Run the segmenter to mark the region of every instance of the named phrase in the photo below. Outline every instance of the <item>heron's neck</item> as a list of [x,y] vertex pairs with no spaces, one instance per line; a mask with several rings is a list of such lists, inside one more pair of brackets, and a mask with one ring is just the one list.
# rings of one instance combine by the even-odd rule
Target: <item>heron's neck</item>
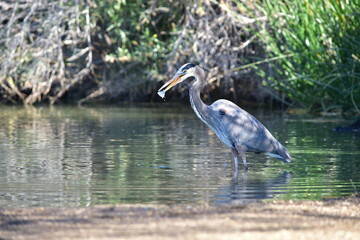
[[190,99],[191,105],[193,109],[196,114],[201,120],[207,124],[206,118],[207,119],[208,110],[207,112],[208,105],[205,104],[201,99],[200,95],[201,91],[204,87],[206,83],[198,79],[195,79],[190,89]]

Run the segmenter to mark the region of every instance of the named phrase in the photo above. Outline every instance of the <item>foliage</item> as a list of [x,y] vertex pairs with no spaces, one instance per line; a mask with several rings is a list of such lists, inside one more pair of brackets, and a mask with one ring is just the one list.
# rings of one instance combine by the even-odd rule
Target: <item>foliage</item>
[[151,76],[159,72],[172,38],[172,32],[176,31],[177,25],[180,21],[183,3],[174,2],[170,0],[156,1],[128,1],[122,0],[96,1],[79,1],[67,0],[61,1],[45,1],[33,3],[20,1],[0,3],[0,36],[2,40],[0,44],[0,65],[1,71],[0,84],[1,102],[23,102],[29,104],[33,104],[37,102],[47,102],[54,103],[65,96],[69,97],[71,90],[76,89],[74,99],[78,100],[82,98],[86,100],[97,96],[105,91],[111,95],[112,90],[115,94],[127,93],[129,89],[138,89],[155,78]]
[[[296,102],[311,110],[333,111],[339,109],[360,112],[360,31],[358,27],[360,20],[360,1],[318,0],[273,1],[239,0],[180,1],[170,0],[144,1],[108,0],[76,1],[72,0],[56,1],[45,0],[33,4],[29,1],[0,1],[0,102],[23,102],[29,104],[40,102],[54,103],[64,99],[81,102],[100,97],[106,100],[153,100],[159,81],[172,74],[184,63],[190,61],[208,68],[208,80],[212,94],[232,98],[236,101],[239,96],[243,99],[265,102],[268,97],[267,92],[290,105]],[[184,97],[188,91],[181,87],[176,90]],[[248,69],[249,65],[256,68],[256,75]],[[244,65],[255,58],[256,62]],[[261,86],[261,79],[266,87]]]
[[143,62],[144,65],[159,63],[159,60],[163,60],[166,52],[166,41],[171,37],[170,33],[176,30],[176,25],[180,18],[181,6],[178,2],[174,4],[171,0],[155,1],[149,1],[137,0],[133,1],[115,0],[105,1],[97,0],[92,7],[93,15],[97,17],[97,25],[106,32],[112,41],[115,51],[112,55],[122,62],[137,61]]
[[[110,80],[110,89],[121,81],[120,88],[126,91],[130,91],[134,88],[136,92],[149,82],[151,89],[147,89],[147,92],[153,91],[153,84],[155,77],[160,79],[159,73],[166,59],[165,59],[169,51],[169,46],[173,39],[173,33],[177,31],[177,25],[180,21],[184,6],[183,2],[169,0],[153,1],[134,0],[136,1],[114,0],[105,1],[99,0],[95,0],[91,6],[91,10],[97,33],[99,39],[107,39],[109,43],[109,48],[103,52],[103,60],[111,66],[111,71],[105,77]],[[101,74],[101,79],[105,76]]]
[[269,58],[278,58],[270,63],[267,70],[258,68],[258,73],[268,80],[264,83],[275,89],[286,93],[289,98],[312,110],[319,110],[330,111],[341,108],[342,110],[353,109],[360,113],[360,30],[359,26],[360,20],[360,1],[323,0],[305,1],[301,0],[293,1],[284,0],[280,1],[265,0],[256,6],[269,18],[265,28],[259,33]]

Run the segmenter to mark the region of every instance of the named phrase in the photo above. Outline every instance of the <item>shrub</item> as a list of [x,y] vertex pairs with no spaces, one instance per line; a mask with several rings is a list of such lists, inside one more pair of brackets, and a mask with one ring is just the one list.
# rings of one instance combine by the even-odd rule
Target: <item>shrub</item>
[[264,68],[258,68],[258,73],[268,79],[264,83],[275,89],[284,92],[289,98],[294,100],[302,106],[312,110],[334,111],[340,109],[344,111],[350,109],[360,113],[360,27],[360,2],[347,0],[343,1],[335,0],[300,0],[290,1],[286,0],[276,1],[266,0],[256,5],[268,19],[266,26],[259,35],[263,43],[269,59],[277,59],[270,62],[265,74]]

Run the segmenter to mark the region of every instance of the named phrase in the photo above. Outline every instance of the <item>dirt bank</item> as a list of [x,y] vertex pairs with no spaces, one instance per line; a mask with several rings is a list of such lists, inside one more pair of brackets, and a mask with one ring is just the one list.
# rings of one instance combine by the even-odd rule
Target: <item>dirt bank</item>
[[261,202],[218,207],[208,206],[179,205],[174,206],[158,205],[130,205],[102,206],[58,209],[47,208],[0,209],[0,239],[48,239],[139,239],[143,240],[150,239],[204,239],[208,240],[219,239],[252,239],[360,239],[360,199],[352,199],[331,201],[277,202]]

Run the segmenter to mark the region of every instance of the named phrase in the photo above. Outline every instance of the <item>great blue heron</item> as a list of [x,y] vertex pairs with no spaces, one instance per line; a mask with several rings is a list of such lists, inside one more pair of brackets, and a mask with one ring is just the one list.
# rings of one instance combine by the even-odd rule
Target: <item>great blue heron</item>
[[189,78],[195,78],[191,83],[189,92],[191,105],[195,113],[204,123],[210,127],[221,141],[230,148],[233,155],[236,171],[238,168],[238,155],[241,156],[245,169],[248,169],[246,159],[246,152],[265,153],[270,156],[279,158],[284,162],[290,162],[291,158],[286,148],[274,138],[272,134],[253,116],[230,101],[222,99],[216,101],[210,105],[204,104],[201,99],[200,94],[206,83],[205,71],[200,67],[191,63],[186,63],[177,71],[173,78],[164,84],[158,91],[158,95],[163,98],[165,97],[165,92],[181,82]]

